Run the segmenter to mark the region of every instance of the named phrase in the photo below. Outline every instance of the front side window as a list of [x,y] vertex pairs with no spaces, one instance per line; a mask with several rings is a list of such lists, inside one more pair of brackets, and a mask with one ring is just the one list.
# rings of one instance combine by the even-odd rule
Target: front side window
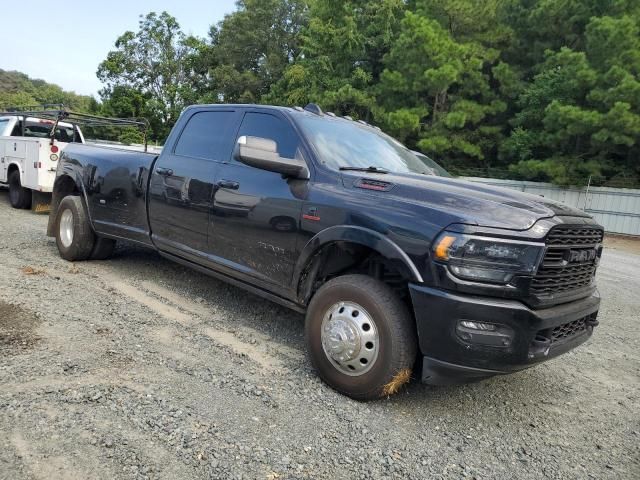
[[271,114],[250,112],[245,114],[238,136],[251,136],[269,139],[275,141],[277,145],[279,155],[284,158],[300,158],[300,151],[299,153],[300,142],[298,137],[291,125],[280,118]]
[[232,135],[234,112],[230,111],[210,111],[195,113],[188,121],[176,145],[174,153],[178,155],[213,160],[224,161],[224,155],[230,136]]

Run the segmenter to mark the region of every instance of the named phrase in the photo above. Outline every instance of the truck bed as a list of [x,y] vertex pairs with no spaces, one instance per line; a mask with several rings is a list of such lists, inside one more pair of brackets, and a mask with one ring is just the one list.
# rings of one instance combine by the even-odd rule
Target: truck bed
[[149,243],[149,228],[146,213],[146,204],[149,174],[158,154],[130,150],[115,147],[80,144],[70,144],[63,153],[65,163],[80,165],[83,182],[87,191],[88,207],[96,233],[116,235],[126,229],[132,240]]

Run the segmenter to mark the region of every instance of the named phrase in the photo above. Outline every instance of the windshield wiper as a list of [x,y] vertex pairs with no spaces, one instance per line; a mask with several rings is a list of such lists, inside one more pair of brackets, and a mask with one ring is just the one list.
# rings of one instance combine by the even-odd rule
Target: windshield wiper
[[388,170],[374,166],[362,167],[343,166],[338,168],[341,171],[357,171],[377,173],[385,174],[390,173]]

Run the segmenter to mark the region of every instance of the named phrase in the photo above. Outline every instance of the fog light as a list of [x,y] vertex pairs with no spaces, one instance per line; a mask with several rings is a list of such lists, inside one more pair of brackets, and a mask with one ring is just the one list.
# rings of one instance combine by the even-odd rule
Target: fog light
[[483,281],[493,283],[499,283],[504,284],[509,282],[513,277],[513,273],[504,271],[481,268],[463,267],[464,266],[451,265],[450,267],[452,272],[457,276],[464,279],[476,281]]
[[459,320],[456,329],[456,333],[458,337],[466,343],[485,346],[498,347],[509,347],[513,340],[515,334],[512,328],[506,325],[486,323],[468,320]]
[[462,320],[464,321],[460,321],[460,325],[467,328],[476,330],[489,331],[495,331],[497,327],[493,324]]

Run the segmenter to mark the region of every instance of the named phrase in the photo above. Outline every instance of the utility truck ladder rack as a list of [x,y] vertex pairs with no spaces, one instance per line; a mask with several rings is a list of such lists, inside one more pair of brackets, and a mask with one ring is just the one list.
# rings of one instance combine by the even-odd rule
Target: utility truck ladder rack
[[95,128],[96,127],[134,127],[140,130],[144,139],[144,150],[146,153],[148,147],[147,134],[149,123],[145,118],[140,118],[126,119],[106,117],[76,112],[68,110],[63,104],[45,104],[45,105],[22,107],[11,107],[6,109],[6,111],[0,111],[0,116],[15,116],[22,117],[22,128],[24,137],[24,127],[26,119],[30,117],[53,121],[54,125],[51,130],[50,138],[53,141],[58,122],[66,122],[85,127]]

